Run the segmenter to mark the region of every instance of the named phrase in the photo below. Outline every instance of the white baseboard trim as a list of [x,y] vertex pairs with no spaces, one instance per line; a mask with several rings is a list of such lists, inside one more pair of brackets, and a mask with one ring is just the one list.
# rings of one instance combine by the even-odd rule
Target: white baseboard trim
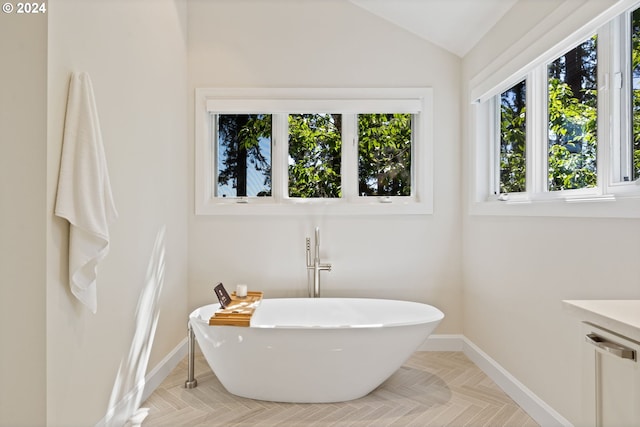
[[418,351],[463,351],[464,337],[463,335],[445,334],[432,334],[418,349]]
[[462,335],[445,335],[433,334],[417,351],[461,351],[473,362],[541,426],[550,427],[574,427],[569,421],[542,400],[472,342]]
[[[173,370],[182,359],[187,356],[188,348],[188,339],[186,336],[170,353],[149,372],[145,378],[145,382],[144,391],[142,395],[142,401],[144,402],[155,390]],[[185,381],[187,376],[187,372],[185,372]]]
[[142,395],[141,402],[145,401],[162,382],[173,370],[177,365],[187,354],[188,346],[188,339],[184,338],[180,343],[151,370],[147,374],[144,379],[131,390],[118,402],[112,407],[108,408],[105,417],[96,424],[95,427],[105,427],[113,423],[113,419],[118,413],[122,417],[122,412],[128,410],[134,402],[138,393],[142,390]]
[[573,427],[573,425],[565,418],[531,391],[494,360],[464,336],[464,347],[463,351],[467,357],[477,365],[481,369],[508,395],[534,419],[539,425],[547,427]]

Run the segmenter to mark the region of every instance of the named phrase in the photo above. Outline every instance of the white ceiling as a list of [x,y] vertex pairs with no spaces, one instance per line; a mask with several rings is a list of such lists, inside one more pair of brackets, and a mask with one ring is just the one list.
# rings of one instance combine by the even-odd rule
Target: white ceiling
[[518,0],[349,0],[354,4],[419,36],[461,57],[465,55],[487,32]]

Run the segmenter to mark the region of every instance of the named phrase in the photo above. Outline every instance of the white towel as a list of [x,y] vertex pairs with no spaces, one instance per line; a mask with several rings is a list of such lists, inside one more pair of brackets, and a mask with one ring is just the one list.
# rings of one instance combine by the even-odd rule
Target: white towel
[[96,291],[97,265],[108,254],[109,244],[109,224],[116,220],[118,215],[113,202],[106,161],[92,85],[89,76],[83,72],[72,74],[70,84],[67,105],[55,215],[66,219],[70,222],[69,245],[69,278],[72,293],[95,314],[97,310],[97,295]]

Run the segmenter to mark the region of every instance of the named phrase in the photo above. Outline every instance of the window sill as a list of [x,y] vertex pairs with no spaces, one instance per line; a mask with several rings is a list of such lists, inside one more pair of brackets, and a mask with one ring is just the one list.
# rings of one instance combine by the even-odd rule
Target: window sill
[[348,202],[343,200],[305,200],[287,199],[280,202],[268,200],[244,199],[233,199],[228,202],[208,200],[196,205],[195,215],[321,215],[428,215],[434,213],[431,204],[424,202],[417,202],[413,200],[399,200],[395,199],[371,197],[371,201]]
[[512,200],[492,200],[471,202],[468,209],[469,215],[520,216],[537,216],[546,217],[550,216],[567,217],[622,218],[640,218],[640,194],[628,195],[601,195],[570,197],[542,200],[520,198]]

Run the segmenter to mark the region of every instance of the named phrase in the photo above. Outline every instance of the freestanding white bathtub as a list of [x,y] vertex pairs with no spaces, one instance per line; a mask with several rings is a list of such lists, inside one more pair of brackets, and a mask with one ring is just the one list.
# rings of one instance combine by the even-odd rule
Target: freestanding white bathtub
[[367,395],[394,373],[427,338],[444,317],[443,313],[433,306],[412,302],[390,300],[333,298],[264,299],[254,314],[249,327],[227,326],[209,326],[208,321],[220,305],[214,304],[201,307],[192,312],[189,320],[196,339],[208,363],[224,387],[232,394],[253,399],[283,402],[298,402],[315,403],[347,401]]

